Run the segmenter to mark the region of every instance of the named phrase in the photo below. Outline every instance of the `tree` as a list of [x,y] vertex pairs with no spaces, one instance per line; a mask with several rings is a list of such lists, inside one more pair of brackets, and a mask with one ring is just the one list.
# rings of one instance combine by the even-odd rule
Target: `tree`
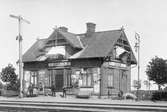
[[166,60],[165,60],[162,58],[160,58],[156,56],[156,57],[151,59],[151,60],[147,66],[146,71],[146,73],[149,79],[150,80],[154,81],[158,86],[159,91],[160,90],[162,85],[163,85],[167,83],[167,65]]
[[18,86],[18,81],[17,76],[15,72],[15,69],[12,64],[8,64],[8,66],[2,69],[1,75],[1,79],[3,82],[7,82],[8,83],[7,86],[8,89],[18,89],[17,84]]

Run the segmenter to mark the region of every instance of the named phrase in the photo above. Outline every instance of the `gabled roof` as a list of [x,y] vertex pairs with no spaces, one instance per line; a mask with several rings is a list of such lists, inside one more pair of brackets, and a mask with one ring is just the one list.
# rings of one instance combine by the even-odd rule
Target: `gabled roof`
[[[30,49],[27,50],[23,56],[23,62],[39,61],[37,58],[42,55],[46,54],[46,52],[40,50],[44,48],[47,42],[56,36],[56,35],[55,31],[57,30],[53,31],[51,35],[46,39],[39,39],[32,45]],[[82,46],[80,40],[77,38],[75,34],[68,32],[64,32],[60,30],[58,30],[58,34],[59,32],[73,47],[80,48],[81,50]]]
[[75,57],[76,58],[86,58],[99,57],[103,57],[108,55],[108,53],[109,53],[116,42],[117,40],[120,36],[121,35],[120,30],[111,30],[113,31],[109,31],[97,32],[92,35],[92,37],[86,37],[84,38],[89,38],[89,41],[87,43],[86,48],[79,52],[83,52],[80,54],[81,55],[77,57],[73,56],[71,58]]
[[81,44],[80,46],[80,42],[79,39],[75,36],[77,35],[69,32],[65,32],[60,30],[54,30],[50,36],[48,37],[47,41],[52,40],[50,39],[56,38],[56,33],[58,33],[62,35],[72,46],[78,48],[82,48]]
[[[83,49],[69,58],[69,59],[94,58],[98,58],[108,56],[108,55],[114,47],[114,46],[119,38],[122,36],[122,31],[124,35],[123,35],[127,40],[127,38],[123,30],[114,30],[97,32],[93,33],[91,37],[87,37],[86,34],[75,34],[68,32],[64,32],[60,30],[58,30],[58,34],[59,32],[74,48],[78,48]],[[40,39],[35,42],[32,46],[23,56],[23,62],[39,61],[37,57],[42,56],[46,54],[48,52],[40,50],[43,49],[48,41],[52,39],[56,36],[55,30],[47,39]],[[132,63],[135,64],[136,64],[136,59],[132,51],[131,57]],[[132,50],[130,46],[131,52]]]
[[68,41],[70,43],[71,43],[72,46],[78,48],[82,48],[82,46],[79,39],[77,38],[76,34],[75,34],[68,32],[64,32],[60,30],[59,33],[63,35]]
[[39,56],[43,54],[45,53],[41,51],[40,52],[41,47],[42,49],[45,44],[47,39],[38,39],[25,53],[23,56],[23,62],[27,62],[36,61],[38,55]]
[[[75,59],[88,58],[92,58],[103,57],[108,56],[108,55],[113,48],[118,39],[122,36],[122,32],[123,32],[125,37],[127,36],[125,35],[124,31],[120,30],[111,30],[111,31],[95,32],[91,37],[84,37],[84,36],[80,34],[82,42],[85,44],[85,48],[83,49],[79,52],[70,57],[70,59]],[[131,59],[133,64],[137,63],[136,62],[136,59],[132,51]],[[130,46],[131,52],[132,50]],[[84,39],[82,39],[83,37]],[[86,39],[84,38],[88,38]]]

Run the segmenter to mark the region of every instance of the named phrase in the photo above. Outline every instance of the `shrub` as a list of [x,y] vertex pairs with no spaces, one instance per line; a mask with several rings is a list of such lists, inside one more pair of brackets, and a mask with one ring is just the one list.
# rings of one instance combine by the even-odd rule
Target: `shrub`
[[18,82],[14,83],[10,84],[12,83],[7,84],[7,90],[10,90],[19,91],[20,83]]
[[167,101],[167,91],[157,91],[153,92],[151,100],[155,101],[156,100],[163,101]]
[[15,67],[14,69],[13,65],[10,64],[1,70],[3,71],[0,73],[0,77],[3,82],[6,82],[6,86],[4,88],[8,90],[20,91],[19,90],[19,81],[15,72]]

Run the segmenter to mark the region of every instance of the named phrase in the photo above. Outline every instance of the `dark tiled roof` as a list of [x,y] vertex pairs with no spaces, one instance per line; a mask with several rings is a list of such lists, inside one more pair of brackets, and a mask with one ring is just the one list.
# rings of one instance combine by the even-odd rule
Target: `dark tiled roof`
[[[83,35],[85,34],[79,34],[80,37],[85,46],[86,47],[79,52],[70,57],[72,59],[86,58],[90,58],[103,57],[107,56],[112,49],[116,42],[120,37],[122,33],[122,30],[111,30],[111,31],[95,32],[91,37],[87,37]],[[136,59],[132,51],[131,59],[133,64],[137,63],[136,62]],[[133,50],[130,47],[131,51]],[[125,34],[124,36],[126,36]]]
[[[49,40],[52,38],[54,38],[55,34],[56,34],[55,31],[46,39],[39,39],[34,43],[30,49],[29,48],[27,52],[26,50],[26,52],[23,56],[23,62],[26,62],[37,61],[37,57],[46,53],[47,52],[42,52],[41,49],[42,49],[46,46],[45,45],[48,41]],[[64,32],[59,30],[58,32],[64,36],[65,38],[73,47],[82,48],[82,47],[79,40],[76,36],[75,34],[67,32]]]
[[73,47],[82,48],[82,45],[81,45],[79,40],[76,36],[75,34],[68,32],[59,31],[59,33],[60,33],[67,39],[70,44],[71,42],[71,44]]
[[77,35],[69,32],[65,32],[60,30],[55,30],[54,32],[53,30],[53,33],[48,37],[47,41],[51,40],[51,39],[56,37],[56,31],[59,31],[57,32],[62,35],[63,35],[68,42],[74,47],[78,48],[82,48],[82,46],[80,44],[79,39],[75,36]]
[[103,57],[108,55],[108,53],[109,53],[116,42],[117,40],[120,36],[121,35],[120,30],[111,30],[113,31],[109,31],[97,32],[92,35],[92,37],[84,37],[86,38],[90,38],[89,41],[88,41],[85,39],[87,42],[84,43],[87,43],[85,50],[84,48],[83,50],[79,57],[77,58],[86,58],[99,57]]
[[23,62],[27,62],[36,61],[37,56],[44,54],[44,52],[40,51],[41,47],[42,49],[43,47],[44,46],[47,39],[38,39],[25,53],[23,56]]
[[[123,30],[112,30],[110,31],[96,32],[90,37],[88,37],[84,34],[75,34],[67,32],[59,31],[60,34],[64,36],[67,41],[74,47],[79,48],[83,48],[82,50],[70,57],[70,59],[74,59],[89,58],[95,58],[104,57],[108,55],[113,48],[113,47],[118,39],[120,38],[122,31]],[[37,61],[37,57],[41,55],[46,54],[46,52],[39,50],[44,48],[47,41],[55,36],[55,35],[54,31],[49,37],[50,38],[44,39],[40,39],[35,42],[32,46],[23,56],[23,62],[26,62]],[[132,63],[134,64],[136,63],[136,59],[132,51],[131,60],[132,58]],[[80,44],[82,43],[83,45]],[[131,47],[130,49],[132,50]],[[84,45],[84,49],[83,47]]]

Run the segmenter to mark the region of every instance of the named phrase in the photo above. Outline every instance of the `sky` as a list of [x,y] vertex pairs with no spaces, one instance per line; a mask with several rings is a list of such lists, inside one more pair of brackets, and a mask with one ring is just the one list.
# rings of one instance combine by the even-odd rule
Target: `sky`
[[[92,22],[96,24],[96,31],[102,31],[115,29],[119,29],[124,26],[126,34],[129,40],[133,50],[134,50],[135,38],[135,32],[139,33],[141,39],[140,60],[141,69],[140,75],[140,79],[145,80],[147,79],[145,71],[147,65],[151,58],[157,56],[162,58],[167,59],[167,53],[165,49],[167,46],[167,33],[166,29],[167,23],[167,13],[164,12],[167,10],[167,0],[0,0],[0,40],[0,49],[1,53],[0,64],[0,70],[6,66],[10,63],[14,65],[18,71],[18,65],[15,64],[18,58],[18,41],[16,41],[16,37],[18,34],[18,21],[15,19],[8,16],[11,14],[24,16],[23,17],[32,23],[30,24],[22,23],[23,48],[23,53],[39,38],[46,38],[50,35],[53,30],[54,26],[65,26],[69,28],[69,32],[78,33],[82,33],[86,32],[86,22]],[[132,80],[137,80],[137,67],[132,69]]]

